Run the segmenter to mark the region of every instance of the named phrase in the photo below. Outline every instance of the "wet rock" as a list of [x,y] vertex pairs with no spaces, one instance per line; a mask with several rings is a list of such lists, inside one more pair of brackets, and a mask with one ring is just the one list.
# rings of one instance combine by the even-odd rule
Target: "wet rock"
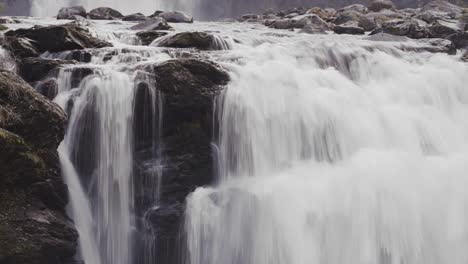
[[141,13],[136,13],[134,14],[128,15],[122,18],[123,21],[146,21],[152,19],[146,16]]
[[218,50],[222,48],[217,42],[214,36],[210,34],[203,32],[184,32],[165,38],[156,44],[161,47],[182,48],[194,48],[202,50]]
[[318,16],[322,19],[326,21],[328,21],[336,14],[336,10],[332,9],[323,9],[318,7],[314,7],[306,11],[307,14],[314,14]]
[[456,48],[460,49],[463,48],[468,48],[468,32],[460,32],[458,33],[457,33],[447,36],[447,39],[452,41],[456,47]]
[[16,57],[19,58],[31,57],[35,57],[40,55],[40,53],[35,46],[36,43],[26,38],[6,37],[5,47]]
[[290,19],[288,19],[284,18],[284,19],[275,20],[271,21],[268,21],[268,23],[264,24],[272,28],[279,29],[293,29],[294,27],[294,25]]
[[240,22],[251,21],[259,21],[261,18],[262,17],[256,14],[244,14],[244,16],[243,14],[239,20]]
[[35,88],[38,92],[46,97],[50,100],[53,100],[56,96],[58,92],[58,85],[57,81],[53,78],[52,78],[47,79],[47,80],[39,82],[35,87]]
[[152,31],[143,31],[139,32],[136,34],[139,38],[141,42],[141,44],[146,46],[151,44],[152,42],[158,38],[159,38],[168,34],[169,33],[165,32],[150,30]]
[[89,19],[100,20],[114,20],[123,18],[124,16],[118,11],[108,7],[100,7],[92,10],[88,13],[88,17]]
[[396,8],[393,2],[392,1],[384,0],[372,0],[368,7],[369,12],[370,11],[375,12],[379,12],[382,10],[387,9],[392,10],[396,10]]
[[468,51],[465,51],[465,52],[461,58],[462,61],[467,62],[468,62]]
[[421,20],[422,20],[430,24],[442,19],[450,19],[449,13],[431,10],[428,10],[419,13],[414,17]]
[[0,24],[0,31],[4,31],[8,30],[8,27],[2,24]]
[[361,4],[354,4],[342,8],[338,10],[338,12],[353,11],[354,11],[358,12],[362,14],[366,14],[368,11],[367,7]]
[[366,18],[374,21],[378,27],[382,26],[382,24],[390,20],[395,19],[402,19],[406,17],[400,13],[385,9],[380,12],[371,12],[365,15]]
[[356,23],[345,23],[347,24],[337,25],[333,28],[333,31],[337,34],[341,34],[360,35],[365,34],[365,30],[357,25]]
[[377,28],[377,24],[376,24],[374,19],[366,16],[359,18],[358,26],[362,28],[366,31],[371,31]]
[[422,50],[434,53],[446,53],[451,55],[455,55],[456,53],[456,47],[452,41],[445,39],[437,38],[434,38],[430,39],[422,39],[418,41],[426,44]]
[[359,22],[359,20],[365,15],[360,12],[353,10],[342,10],[337,13],[336,17],[333,22],[334,24],[339,25],[349,22]]
[[444,20],[438,20],[428,27],[429,32],[429,36],[433,38],[445,38],[450,35],[458,33],[460,31],[456,22],[452,22]]
[[10,72],[0,71],[0,145],[2,149],[0,153],[0,170],[2,171],[0,195],[0,245],[1,251],[0,262],[6,264],[26,263],[31,264],[66,263],[72,260],[76,252],[78,234],[65,214],[65,206],[68,202],[67,189],[60,175],[59,163],[56,150],[60,141],[63,139],[65,115],[60,108],[38,93],[16,75]]
[[158,15],[160,17],[166,20],[167,22],[172,23],[193,23],[193,17],[190,16],[182,12],[178,12],[177,11],[173,12],[164,12]]
[[72,7],[65,7],[60,9],[58,15],[57,14],[57,19],[67,19],[76,20],[77,16],[84,18],[85,18],[87,14],[85,8],[82,6],[76,6]]
[[23,77],[23,79],[30,83],[42,80],[43,79],[48,76],[51,71],[56,70],[63,65],[75,64],[77,62],[68,60],[58,60],[38,58],[30,57],[31,58],[26,58],[21,61],[18,66],[18,71],[19,75]]
[[453,18],[455,18],[461,15],[463,11],[463,7],[462,9],[461,7],[448,2],[449,1],[440,0],[436,0],[430,2],[423,6],[421,10],[422,12],[427,11],[435,11],[439,12],[448,13]]
[[78,62],[88,63],[91,62],[92,58],[92,54],[90,52],[82,50],[78,50],[74,51],[70,51],[66,57],[64,58],[70,60],[74,60]]
[[131,27],[132,30],[143,30],[147,31],[152,30],[173,30],[173,28],[169,25],[168,25],[166,20],[162,18],[157,17],[150,20],[143,22]]
[[330,25],[317,15],[313,14],[304,14],[306,15],[297,16],[291,19],[291,23],[292,23],[294,28],[302,28],[308,25],[309,25],[315,28],[325,31],[330,29]]
[[451,41],[444,39],[419,39],[417,40],[411,39],[405,36],[398,36],[392,35],[385,33],[377,33],[366,38],[367,40],[374,41],[394,42],[400,44],[398,48],[404,51],[421,52],[443,53],[454,54],[456,53],[456,49],[454,45]]
[[44,27],[36,26],[32,28],[24,29],[20,29],[13,31],[6,32],[6,36],[18,38],[22,38],[23,45],[25,41],[24,39],[28,39],[30,46],[40,53],[48,51],[51,52],[58,52],[70,50],[80,50],[88,48],[99,48],[112,46],[111,44],[93,37],[86,29],[73,23],[69,23],[69,24]]
[[423,21],[415,19],[393,19],[383,23],[382,27],[383,33],[386,33],[399,36],[405,36],[416,39],[425,38],[429,36],[429,32],[427,28],[427,24]]
[[15,24],[16,22],[12,19],[8,17],[0,17],[0,24]]

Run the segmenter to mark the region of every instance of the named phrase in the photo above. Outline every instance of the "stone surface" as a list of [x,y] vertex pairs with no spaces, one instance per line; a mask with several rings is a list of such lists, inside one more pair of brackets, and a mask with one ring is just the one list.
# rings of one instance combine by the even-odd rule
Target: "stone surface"
[[76,252],[77,240],[77,233],[72,224],[65,214],[65,207],[68,202],[67,189],[61,178],[57,151],[58,145],[63,138],[65,115],[60,108],[38,93],[16,75],[10,72],[0,71],[0,145],[2,149],[0,153],[0,170],[2,171],[0,195],[0,264],[36,264],[67,263],[71,262]]
[[125,21],[146,21],[152,19],[146,16],[141,13],[136,13],[134,14],[128,15],[123,17],[122,20]]
[[210,34],[203,32],[184,32],[165,38],[156,44],[161,47],[180,48],[194,48],[202,50],[218,50],[223,48],[218,45],[214,36]]
[[380,11],[385,9],[396,10],[396,8],[393,2],[388,0],[374,0],[369,4],[368,9],[369,11],[376,12],[380,12]]
[[67,19],[76,20],[77,17],[75,16],[81,16],[79,17],[85,18],[87,14],[85,8],[82,6],[76,6],[72,7],[65,7],[60,9],[58,15],[57,14],[57,19]]
[[153,30],[173,30],[173,28],[169,25],[167,23],[165,19],[157,17],[147,21],[142,22],[136,25],[131,27],[132,30],[146,30],[144,31]]
[[88,18],[96,20],[114,20],[123,18],[124,16],[118,11],[109,7],[100,7],[92,10],[87,14]]
[[139,32],[136,34],[139,38],[141,42],[141,44],[146,46],[151,44],[152,42],[158,38],[159,38],[168,34],[167,32],[155,31],[156,30],[152,30],[148,31],[143,31]]
[[468,48],[468,32],[464,31],[466,32],[461,32],[457,33],[447,36],[447,39],[452,41],[456,47],[457,48],[459,49],[464,48]]
[[365,34],[365,30],[354,23],[347,23],[349,24],[337,25],[333,28],[333,31],[338,34],[342,34],[359,35]]
[[193,23],[193,17],[190,16],[182,12],[163,12],[158,15],[159,17],[164,18],[167,22],[172,23]]
[[23,77],[23,79],[30,83],[39,81],[45,78],[54,70],[56,70],[63,65],[71,64],[75,64],[75,61],[65,60],[56,60],[39,58],[29,57],[31,58],[26,58],[21,61],[18,66],[18,71],[19,75]]
[[[70,50],[80,50],[88,48],[99,48],[112,46],[111,44],[93,37],[86,29],[74,23],[61,25],[44,27],[36,26],[32,28],[24,29],[19,29],[14,31],[10,31],[5,34],[7,36],[23,40],[13,40],[15,48],[13,48],[13,53],[17,55],[16,51],[19,42],[23,44],[20,46],[26,46],[31,47],[26,50],[34,50],[37,52],[42,53],[47,51],[52,52],[58,52]],[[34,52],[25,52],[23,48],[20,53],[20,57],[34,56]]]
[[416,39],[425,38],[429,36],[429,32],[427,28],[427,24],[423,21],[415,19],[393,19],[383,23],[382,28],[383,32],[389,34],[401,36],[405,36]]

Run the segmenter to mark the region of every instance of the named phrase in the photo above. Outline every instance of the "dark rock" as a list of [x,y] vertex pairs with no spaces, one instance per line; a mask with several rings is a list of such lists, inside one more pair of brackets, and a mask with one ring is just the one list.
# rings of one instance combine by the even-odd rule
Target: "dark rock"
[[361,4],[354,4],[342,8],[337,11],[339,12],[350,11],[354,11],[358,12],[362,14],[366,14],[368,11],[367,7]]
[[114,20],[123,18],[124,16],[118,11],[108,7],[100,7],[90,11],[88,14],[88,18],[96,20]]
[[35,45],[36,43],[26,38],[7,37],[6,40],[6,47],[14,56],[19,58],[32,57],[36,57],[40,55],[40,53],[37,49]]
[[238,20],[242,22],[245,21],[253,21],[251,20],[259,21],[261,18],[262,17],[256,14],[246,14],[242,15],[240,19]]
[[150,20],[143,22],[131,27],[132,30],[146,30],[144,31],[153,30],[173,30],[173,28],[171,26],[167,24],[166,20],[162,18],[157,17]]
[[38,58],[30,57],[31,58],[26,58],[21,61],[18,66],[18,71],[19,75],[23,77],[23,79],[30,83],[34,82],[39,81],[47,77],[52,70],[56,70],[63,65],[75,64],[77,62],[66,60],[58,60]]
[[[84,28],[73,23],[69,23],[69,24],[53,26],[43,27],[36,26],[28,29],[20,29],[13,31],[6,32],[6,36],[27,39],[31,40],[29,42],[34,49],[41,53],[48,51],[51,52],[58,52],[70,50],[80,50],[88,48],[99,48],[112,46],[111,44],[100,40],[94,37]],[[22,40],[23,44],[24,40]]]
[[139,32],[136,34],[139,38],[141,42],[141,44],[146,46],[151,44],[155,39],[159,38],[168,34],[169,33],[165,32],[150,30],[152,31],[143,31]]
[[374,12],[380,12],[380,11],[385,9],[396,10],[396,8],[393,2],[388,0],[373,0],[368,7],[368,10]]
[[465,52],[461,58],[462,61],[467,62],[468,62],[468,51],[465,51]]
[[172,23],[193,23],[193,17],[190,16],[182,12],[162,12],[164,13],[160,13],[158,16],[166,20],[167,22]]
[[367,16],[364,16],[359,19],[358,26],[359,27],[363,28],[366,31],[371,31],[377,28],[378,25],[376,24],[374,19]]
[[308,25],[309,25],[317,29],[320,29],[324,31],[329,30],[330,28],[329,24],[322,19],[317,15],[313,14],[304,14],[306,15],[297,16],[291,19],[291,23],[292,23],[294,28],[303,28]]
[[468,47],[468,32],[461,32],[457,33],[447,36],[447,39],[452,41],[456,47],[457,48],[459,49]]
[[56,79],[52,78],[47,79],[47,80],[39,82],[35,87],[38,92],[46,97],[50,100],[53,100],[56,96],[58,92],[58,85]]
[[449,13],[431,10],[428,10],[419,13],[414,17],[421,20],[422,20],[430,24],[442,19],[450,19]]
[[82,62],[87,63],[91,62],[92,58],[92,54],[90,52],[82,50],[77,50],[75,51],[70,51],[68,55],[67,54],[66,59],[70,60],[74,60],[78,62]]
[[360,35],[365,34],[365,30],[354,23],[348,23],[350,24],[336,25],[333,29],[333,31],[338,34],[343,34]]
[[460,32],[460,31],[456,23],[443,20],[438,20],[428,27],[429,32],[429,36],[433,38],[445,38],[450,35]]
[[134,14],[128,15],[122,18],[123,21],[146,21],[152,19],[140,13],[136,13]]
[[65,7],[60,9],[58,15],[57,14],[57,19],[69,19],[76,20],[76,16],[79,16],[84,18],[87,14],[85,8],[82,6],[76,6],[72,7]]
[[359,22],[359,20],[365,15],[360,12],[353,10],[342,10],[344,11],[339,11],[336,16],[336,17],[333,22],[334,24],[339,25],[349,22]]
[[168,37],[158,42],[158,46],[162,47],[181,48],[194,48],[202,50],[218,50],[223,49],[223,46],[218,43],[213,35],[203,32],[184,32]]
[[58,145],[63,138],[65,115],[60,108],[38,93],[16,75],[10,72],[0,71],[0,145],[2,149],[0,153],[0,170],[2,171],[0,195],[0,263],[5,264],[13,264],[24,263],[33,264],[66,263],[72,260],[76,252],[78,234],[65,214],[65,206],[68,202],[67,189],[61,178],[57,150]]
[[0,17],[0,24],[15,24],[16,22],[12,19],[8,17]]
[[421,10],[422,12],[431,10],[432,11],[442,12],[451,14],[452,18],[456,18],[456,17],[460,16],[463,11],[463,8],[443,0],[436,0],[430,2],[423,6]]
[[386,33],[399,36],[405,36],[416,39],[425,38],[429,36],[429,32],[427,28],[427,24],[423,21],[415,19],[393,19],[383,23],[382,28],[383,32]]

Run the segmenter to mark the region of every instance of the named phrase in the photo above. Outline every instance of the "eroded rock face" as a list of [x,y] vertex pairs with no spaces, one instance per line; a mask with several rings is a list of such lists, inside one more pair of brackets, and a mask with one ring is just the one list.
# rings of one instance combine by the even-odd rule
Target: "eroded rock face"
[[58,15],[57,14],[57,19],[68,19],[75,20],[77,15],[78,16],[85,18],[87,14],[85,8],[82,6],[75,6],[73,7],[65,7],[60,9]]
[[74,23],[68,23],[70,24],[44,27],[36,26],[32,28],[24,29],[20,29],[13,31],[9,31],[4,35],[17,39],[12,41],[14,43],[21,43],[23,44],[14,46],[26,46],[26,49],[22,48],[20,54],[16,53],[16,47],[12,50],[14,54],[23,57],[35,56],[34,51],[41,53],[48,51],[51,52],[58,52],[70,50],[80,50],[88,48],[99,48],[112,46],[111,44],[93,37],[86,29]]
[[36,58],[30,57],[32,58],[26,58],[21,61],[18,66],[18,72],[23,78],[25,80],[30,83],[42,80],[43,79],[48,76],[51,71],[56,70],[63,65],[71,64],[75,64],[75,61],[63,60],[56,60],[50,59]]
[[65,207],[68,202],[67,189],[61,178],[57,151],[58,145],[63,138],[64,130],[65,114],[60,108],[38,93],[16,75],[10,72],[0,71],[0,144],[3,148],[0,152],[0,170],[2,171],[0,195],[0,262],[6,264],[34,264],[67,263],[71,261],[76,252],[77,240],[77,233],[72,224],[65,214]]
[[114,9],[107,7],[101,7],[91,10],[88,14],[88,18],[96,20],[111,20],[120,19],[124,17],[120,12]]

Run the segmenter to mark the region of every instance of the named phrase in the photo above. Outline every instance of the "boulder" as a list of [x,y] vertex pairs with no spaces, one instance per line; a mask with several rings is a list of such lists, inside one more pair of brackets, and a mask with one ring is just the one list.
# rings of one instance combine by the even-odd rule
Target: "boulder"
[[415,18],[422,20],[430,24],[442,19],[450,19],[449,13],[432,10],[427,10],[422,12],[421,12],[416,15]]
[[268,23],[264,24],[272,28],[279,29],[293,29],[294,27],[294,25],[290,19],[283,18],[283,19],[268,21]]
[[0,31],[5,31],[9,29],[8,27],[2,24],[0,24]]
[[317,15],[313,14],[304,14],[306,15],[297,16],[291,19],[294,28],[302,28],[308,25],[318,29],[322,29],[323,31],[331,29],[330,28],[329,24]]
[[136,25],[131,27],[132,30],[142,30],[146,31],[153,30],[173,30],[173,28],[169,25],[167,24],[166,20],[162,18],[157,17],[150,20],[142,22]]
[[18,66],[18,71],[19,75],[23,77],[23,79],[30,83],[36,82],[41,80],[47,77],[51,71],[56,70],[63,65],[75,64],[75,61],[65,60],[60,60],[37,58],[31,57],[29,58],[24,58]]
[[62,263],[71,263],[76,252],[78,235],[71,222],[66,215],[65,208],[68,202],[67,189],[60,175],[60,168],[58,158],[57,148],[64,135],[65,113],[56,105],[38,93],[12,72],[0,71],[0,147],[0,170],[2,171],[0,195],[0,262],[6,264],[26,263],[31,264]]
[[421,10],[422,12],[427,11],[435,11],[439,12],[448,13],[453,18],[455,18],[461,15],[463,11],[463,8],[459,6],[455,5],[444,0],[436,0],[430,2],[423,6]]
[[[213,137],[213,131],[217,125],[213,123],[212,117],[214,101],[221,93],[229,80],[229,75],[217,65],[208,61],[192,59],[180,59],[146,66],[145,70],[151,78],[151,82],[157,83],[157,88],[164,98],[164,107],[161,139],[164,143],[162,154],[165,158],[163,170],[163,175],[160,188],[161,196],[158,208],[148,205],[146,209],[136,205],[143,212],[137,213],[144,215],[150,230],[156,234],[155,249],[154,255],[163,263],[180,263],[180,252],[177,252],[183,239],[183,233],[181,229],[184,222],[185,201],[187,196],[198,187],[212,184],[215,180],[214,169],[215,163],[212,156],[211,142]],[[136,100],[136,104],[150,100],[142,98],[142,95],[151,93],[141,93]],[[138,88],[145,89],[145,85],[139,85]],[[136,112],[136,119],[142,119]],[[136,175],[137,178],[145,175]],[[143,251],[144,247],[137,248]],[[145,164],[144,159],[140,163]],[[138,251],[136,255],[142,255]]]
[[305,13],[310,14],[314,14],[318,16],[322,19],[326,21],[328,21],[336,14],[336,10],[332,9],[323,9],[319,7],[315,7],[310,9]]
[[357,25],[356,23],[345,23],[347,24],[337,25],[333,28],[333,31],[337,34],[341,34],[360,35],[365,34],[365,30]]
[[366,31],[371,31],[377,28],[378,25],[375,22],[374,18],[368,17],[369,16],[364,16],[359,19],[358,26],[359,27],[363,28]]
[[124,16],[118,11],[108,7],[100,7],[92,10],[88,13],[88,17],[89,19],[100,20],[114,20],[123,18]]
[[128,15],[122,18],[123,21],[146,21],[152,19],[146,16],[141,13],[136,13],[134,14]]
[[338,10],[338,12],[353,11],[354,11],[358,12],[362,14],[366,14],[368,11],[367,7],[361,4],[354,4],[342,8]]
[[372,0],[368,7],[369,12],[370,11],[375,12],[379,12],[382,10],[387,9],[392,10],[396,10],[396,8],[393,2],[388,0]]
[[159,14],[158,16],[164,19],[168,22],[171,23],[193,23],[193,17],[190,16],[182,12],[175,11],[173,12],[164,12]]
[[405,36],[416,39],[425,38],[429,36],[429,32],[427,28],[427,24],[423,21],[415,19],[394,19],[386,22],[382,24],[382,32],[394,35],[401,36]]
[[[88,48],[99,48],[112,46],[111,44],[93,37],[86,29],[73,23],[62,25],[57,25],[45,27],[36,26],[32,28],[22,29],[7,32],[5,35],[9,37],[22,38],[21,43],[14,43],[17,44],[28,44],[23,46],[34,48],[37,52],[42,53],[47,51],[52,52],[58,52],[70,50],[80,50]],[[28,52],[20,52],[24,55],[32,55],[32,51],[28,54],[24,54]]]
[[364,15],[363,13],[353,10],[342,10],[337,13],[335,18],[333,22],[334,24],[339,25],[350,22],[359,22],[359,21]]
[[48,79],[40,82],[35,86],[36,91],[48,98],[48,99],[52,101],[57,95],[58,93],[58,84],[56,80],[57,79],[51,78]]
[[157,46],[163,47],[178,48],[195,48],[201,50],[218,50],[223,49],[221,44],[220,46],[217,40],[213,35],[203,32],[183,32],[172,36],[167,37],[158,42]]
[[428,28],[429,32],[429,36],[433,38],[445,38],[450,35],[455,34],[461,31],[458,27],[457,23],[455,22],[448,21],[444,20],[437,20],[437,21],[431,24]]
[[447,39],[453,42],[457,49],[466,48],[468,48],[468,32],[464,31],[466,32],[461,32],[457,33],[447,36]]
[[137,36],[140,40],[142,45],[148,46],[149,45],[155,40],[159,38],[168,34],[167,32],[155,31],[156,30],[151,30],[149,31],[143,31],[139,32],[136,34]]
[[32,57],[36,57],[40,55],[40,53],[35,45],[37,44],[36,42],[26,38],[6,37],[5,47],[16,57],[19,58]]
[[77,16],[84,18],[85,18],[87,14],[85,8],[82,6],[75,6],[71,7],[65,7],[60,9],[58,15],[57,14],[57,19],[67,19],[76,20]]
[[390,10],[386,9],[379,12],[371,12],[365,15],[366,18],[373,20],[376,24],[376,25],[380,27],[382,24],[390,20],[395,19],[402,19],[406,17],[400,13]]

